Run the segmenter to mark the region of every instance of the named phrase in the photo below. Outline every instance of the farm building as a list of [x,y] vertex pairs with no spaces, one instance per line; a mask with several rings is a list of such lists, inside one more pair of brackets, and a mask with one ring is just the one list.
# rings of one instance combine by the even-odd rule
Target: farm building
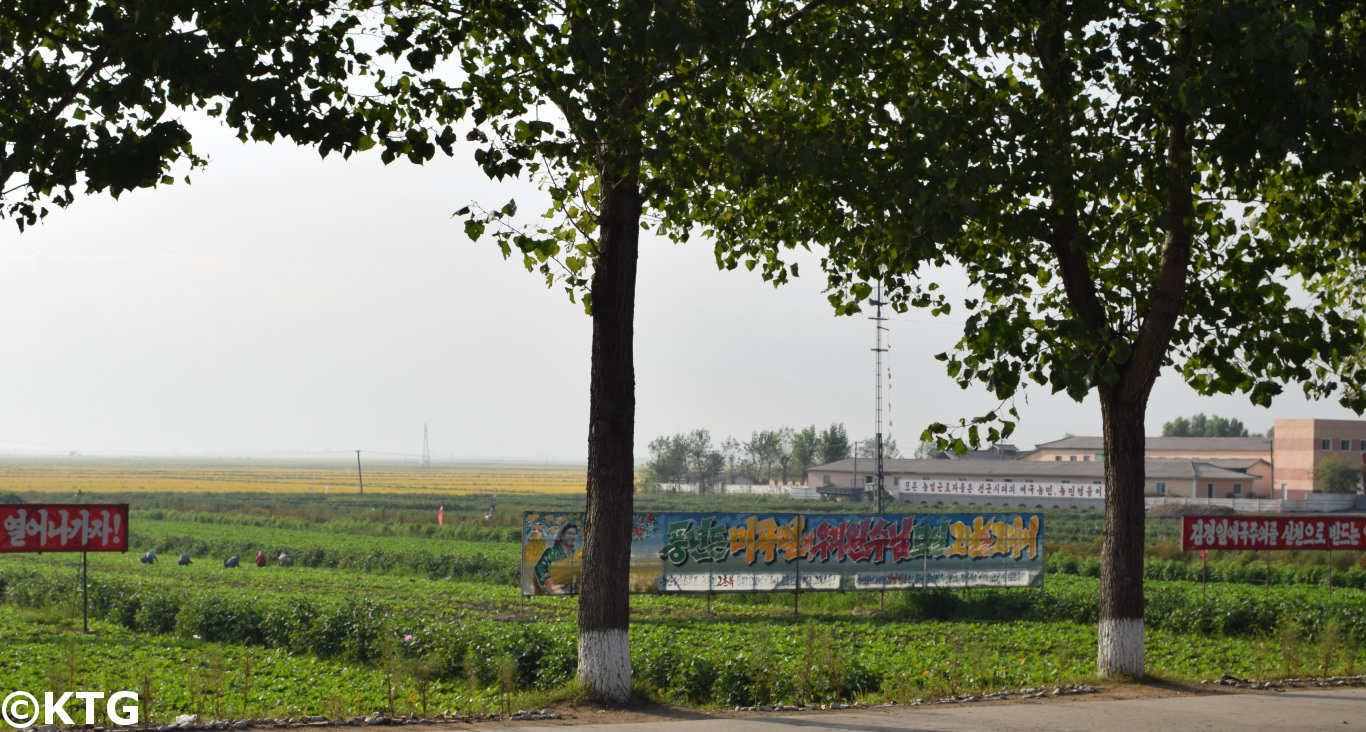
[[[1099,462],[1047,462],[1016,460],[947,460],[885,459],[884,464],[885,488],[897,500],[916,503],[938,501],[945,497],[993,496],[1031,506],[1048,502],[1100,505],[1104,495],[1104,464]],[[1227,498],[1255,497],[1253,482],[1263,477],[1236,467],[1222,467],[1210,461],[1158,459],[1146,463],[1147,492],[1156,495]],[[808,488],[866,486],[870,488],[876,479],[874,461],[867,459],[847,459],[812,468],[808,473]]]
[[[1321,490],[1312,474],[1320,461],[1333,455],[1361,464],[1366,478],[1366,420],[1275,420],[1274,438],[1148,437],[1146,442],[1145,491],[1148,495],[1190,498],[1253,498],[1302,499]],[[1039,445],[1033,451],[1022,454],[1011,446],[997,446],[950,460],[941,454],[930,460],[884,459],[885,488],[895,497],[917,503],[946,496],[988,495],[1021,498],[1027,505],[1029,497],[1086,501],[1098,506],[1104,491],[1104,440],[1097,436],[1074,436]],[[844,460],[811,468],[807,474],[807,491],[817,493],[822,486],[846,488],[871,485],[876,481],[874,460],[865,458]]]

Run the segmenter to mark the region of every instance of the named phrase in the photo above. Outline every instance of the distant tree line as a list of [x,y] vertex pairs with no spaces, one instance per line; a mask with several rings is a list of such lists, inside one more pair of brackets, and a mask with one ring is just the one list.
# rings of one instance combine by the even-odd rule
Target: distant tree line
[[[702,429],[657,438],[648,444],[649,459],[640,471],[639,484],[651,488],[662,483],[696,484],[705,489],[722,484],[751,480],[757,482],[800,480],[809,468],[855,456],[872,458],[876,451],[876,438],[870,438],[856,443],[851,442],[843,423],[834,423],[823,430],[814,425],[799,429],[788,427],[753,432],[745,442],[729,436],[717,444],[708,430]],[[899,457],[895,440],[884,439],[884,457]]]
[[[1263,437],[1262,434],[1250,434],[1244,424],[1236,418],[1224,418],[1217,415],[1208,416],[1200,413],[1188,418],[1180,417],[1163,425],[1162,436],[1170,437]],[[1269,430],[1265,437],[1272,437],[1273,433]]]

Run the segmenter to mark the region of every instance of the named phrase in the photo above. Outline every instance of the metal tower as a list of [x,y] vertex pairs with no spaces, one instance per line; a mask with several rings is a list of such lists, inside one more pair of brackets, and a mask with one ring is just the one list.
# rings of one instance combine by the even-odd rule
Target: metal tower
[[884,456],[882,426],[882,355],[887,349],[882,346],[882,332],[889,330],[880,324],[886,320],[882,315],[882,285],[880,279],[877,284],[876,297],[871,303],[876,307],[875,316],[871,318],[876,324],[875,368],[876,375],[876,495],[875,512],[880,515],[883,511],[884,471]]

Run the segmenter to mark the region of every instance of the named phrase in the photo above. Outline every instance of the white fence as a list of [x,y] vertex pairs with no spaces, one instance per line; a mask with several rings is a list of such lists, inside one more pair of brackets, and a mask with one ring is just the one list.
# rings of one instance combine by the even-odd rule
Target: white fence
[[1294,500],[1263,499],[1203,498],[1173,497],[1145,497],[1145,507],[1150,508],[1161,505],[1200,506],[1214,506],[1231,508],[1240,513],[1319,513],[1348,511],[1366,509],[1366,496],[1354,494],[1311,494],[1302,499]]
[[[1293,500],[1261,499],[1166,497],[1145,497],[1145,508],[1163,505],[1226,507],[1240,513],[1271,513],[1275,514],[1320,513],[1366,510],[1366,495],[1350,494],[1312,494],[1302,499]],[[1096,497],[973,495],[949,493],[915,493],[892,491],[902,502],[935,505],[995,505],[1034,508],[1101,508],[1104,500]],[[821,498],[817,488],[804,485],[727,484],[707,487],[709,493],[785,496],[800,500],[817,500]],[[698,493],[698,485],[693,483],[669,483],[658,486],[661,492]]]
[[[804,490],[806,486],[773,485],[761,484],[721,484],[707,487],[705,492],[723,494],[786,495],[791,491],[799,488]],[[699,486],[695,483],[661,483],[657,489],[661,492],[686,493],[699,493]]]

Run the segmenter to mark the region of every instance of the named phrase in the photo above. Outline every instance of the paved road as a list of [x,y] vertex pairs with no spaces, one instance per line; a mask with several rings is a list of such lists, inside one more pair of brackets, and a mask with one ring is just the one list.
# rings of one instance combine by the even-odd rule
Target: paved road
[[[582,714],[573,732],[890,732],[894,731],[955,732],[986,730],[1039,730],[1047,732],[1157,730],[1165,732],[1190,732],[1200,730],[1226,730],[1240,732],[1283,732],[1287,730],[1366,730],[1366,687],[1325,690],[1292,689],[1282,693],[1244,693],[1210,694],[1127,700],[1108,700],[1077,698],[1036,703],[985,703],[884,708],[847,711],[768,715],[737,718],[701,718],[621,724],[594,724]],[[547,725],[501,728],[545,732]]]

